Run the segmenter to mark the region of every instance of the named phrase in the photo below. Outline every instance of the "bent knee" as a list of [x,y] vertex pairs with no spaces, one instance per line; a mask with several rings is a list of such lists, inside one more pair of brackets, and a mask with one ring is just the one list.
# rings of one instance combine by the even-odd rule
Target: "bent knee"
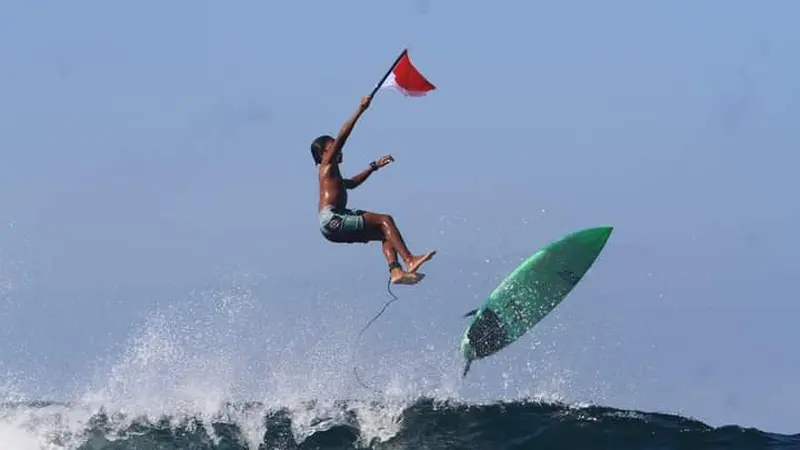
[[394,226],[394,221],[393,217],[389,214],[385,214],[370,212],[365,212],[363,216],[367,224],[371,226],[376,227],[383,229]]
[[381,215],[381,224],[384,226],[388,226],[390,227],[396,225],[392,216],[388,214],[384,214],[386,215]]

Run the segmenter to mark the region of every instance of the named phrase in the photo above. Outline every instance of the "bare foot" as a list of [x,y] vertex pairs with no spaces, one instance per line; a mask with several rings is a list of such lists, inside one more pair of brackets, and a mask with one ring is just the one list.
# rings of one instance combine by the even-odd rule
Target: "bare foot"
[[421,256],[413,256],[407,265],[409,273],[415,273],[424,263],[428,261],[434,256],[436,252],[435,250],[432,250]]
[[423,279],[426,275],[419,273],[410,273],[399,270],[396,272],[391,274],[391,281],[393,284],[412,285],[417,283]]

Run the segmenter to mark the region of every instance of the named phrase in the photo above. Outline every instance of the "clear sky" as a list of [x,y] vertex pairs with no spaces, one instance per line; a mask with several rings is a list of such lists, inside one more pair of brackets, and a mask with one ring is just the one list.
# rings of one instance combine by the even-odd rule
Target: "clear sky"
[[[414,63],[439,89],[423,99],[407,99],[390,90],[379,94],[347,143],[344,170],[352,174],[386,152],[397,159],[351,195],[351,207],[393,213],[413,250],[439,249],[422,285],[395,289],[401,298],[369,333],[361,350],[361,371],[374,381],[418,373],[462,399],[540,394],[619,407],[686,413],[716,425],[733,422],[775,431],[796,432],[800,374],[797,289],[798,164],[800,99],[797,2],[529,2],[421,1],[407,2],[27,2],[10,0],[0,3],[0,377],[0,382],[32,397],[69,398],[146,378],[154,396],[206,373],[202,386],[256,400],[286,393],[353,395],[348,356],[351,337],[385,301],[386,268],[378,245],[337,246],[324,241],[316,229],[316,175],[308,147],[316,135],[335,132],[406,45]],[[616,230],[597,264],[569,298],[533,332],[496,357],[476,364],[463,386],[455,382],[462,367],[455,352],[466,322],[459,315],[476,307],[503,276],[542,245],[570,231],[599,224],[613,224]],[[162,361],[149,367],[138,355]]]

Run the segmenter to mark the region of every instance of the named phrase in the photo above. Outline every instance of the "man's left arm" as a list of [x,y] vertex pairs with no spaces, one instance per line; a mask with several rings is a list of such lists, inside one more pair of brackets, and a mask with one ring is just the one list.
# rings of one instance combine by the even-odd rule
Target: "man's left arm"
[[394,161],[392,156],[387,154],[376,161],[371,162],[369,167],[351,178],[344,180],[345,187],[348,189],[353,189],[361,185],[372,173]]
[[374,172],[378,170],[377,162],[373,161],[368,168],[362,171],[351,178],[345,179],[344,183],[347,189],[353,189],[359,186]]

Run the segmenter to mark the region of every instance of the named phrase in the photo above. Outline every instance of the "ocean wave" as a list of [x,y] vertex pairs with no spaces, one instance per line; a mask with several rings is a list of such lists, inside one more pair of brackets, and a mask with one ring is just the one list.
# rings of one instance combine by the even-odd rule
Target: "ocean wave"
[[102,408],[89,412],[78,405],[41,402],[7,403],[0,407],[0,447],[5,450],[62,449],[88,450],[203,449],[253,450],[332,449],[568,449],[779,449],[800,448],[800,435],[783,435],[737,426],[712,427],[693,419],[676,415],[617,409],[599,406],[580,406],[534,401],[499,402],[480,404],[422,398],[406,406],[374,402],[345,401],[305,402],[298,406],[278,408],[255,402],[226,404],[213,415],[155,416],[129,415],[124,411],[108,411]]

